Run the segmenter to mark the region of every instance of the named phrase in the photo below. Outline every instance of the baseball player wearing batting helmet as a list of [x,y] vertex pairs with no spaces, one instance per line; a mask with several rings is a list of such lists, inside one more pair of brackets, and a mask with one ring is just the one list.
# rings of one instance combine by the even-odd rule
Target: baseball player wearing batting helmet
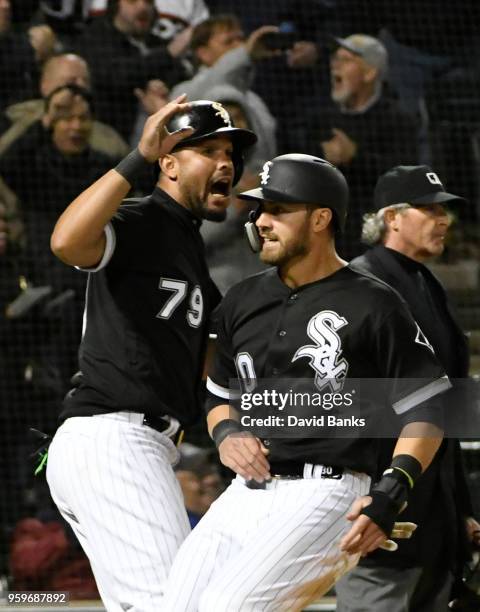
[[[78,384],[65,398],[60,426],[50,447],[47,476],[53,499],[76,534],[90,560],[104,604],[109,611],[130,609],[158,612],[166,577],[174,556],[189,528],[181,492],[171,466],[178,458],[175,445],[182,427],[196,421],[199,415],[199,389],[207,338],[207,320],[221,296],[208,275],[199,228],[203,216],[222,218],[229,203],[232,186],[241,176],[244,150],[257,139],[252,132],[235,128],[222,105],[211,101],[186,102],[182,95],[147,120],[138,148],[74,200],[59,219],[52,237],[52,249],[63,261],[89,271],[83,336],[79,354],[81,373]],[[156,188],[149,197],[122,203],[137,172],[157,162],[161,171]]]
[[[218,312],[218,346],[214,364],[208,379],[208,426],[223,463],[238,475],[182,545],[171,569],[162,610],[170,612],[224,612],[270,610],[300,611],[308,602],[324,593],[361,556],[383,545],[417,478],[429,464],[442,440],[441,419],[434,398],[451,384],[398,295],[381,281],[350,269],[335,253],[335,235],[343,226],[349,192],[344,177],[333,165],[319,158],[300,154],[280,155],[264,165],[260,188],[241,194],[259,205],[248,231],[263,261],[274,266],[234,286],[225,297]],[[356,431],[354,436],[315,434],[312,429],[302,428],[292,436],[286,420],[273,429],[254,427],[256,415],[279,416],[279,410],[265,411],[265,401],[235,408],[235,380],[240,386],[242,400],[278,381],[307,381],[324,399],[334,391],[340,394],[351,379],[381,379],[382,391],[373,406],[379,421],[387,410],[399,416],[402,426],[390,466],[376,485],[369,487],[377,468],[376,443]],[[343,413],[318,405],[291,409],[311,418]]]

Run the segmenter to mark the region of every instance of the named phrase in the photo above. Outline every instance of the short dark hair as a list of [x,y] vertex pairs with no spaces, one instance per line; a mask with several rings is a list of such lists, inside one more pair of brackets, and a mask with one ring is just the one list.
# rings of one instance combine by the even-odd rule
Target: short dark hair
[[211,17],[198,24],[193,30],[190,45],[191,49],[194,51],[200,47],[207,45],[215,30],[218,28],[230,30],[238,28],[241,28],[241,22],[234,14],[220,14]]

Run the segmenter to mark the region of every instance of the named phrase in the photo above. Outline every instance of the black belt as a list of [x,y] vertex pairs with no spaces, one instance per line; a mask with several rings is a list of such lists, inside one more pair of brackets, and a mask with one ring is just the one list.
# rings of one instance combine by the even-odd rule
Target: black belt
[[[159,416],[149,415],[145,415],[143,420],[143,424],[148,426],[152,428],[161,433],[165,432],[171,425],[171,422],[166,418]],[[172,441],[176,445],[180,444],[182,440],[184,432],[180,426],[179,428],[173,435],[169,436]]]
[[[305,463],[301,462],[275,462],[270,465],[270,472],[272,475],[272,479],[285,480],[297,480],[307,478],[311,475],[305,473]],[[321,473],[318,475],[318,465],[314,464],[309,464],[312,470],[311,477],[326,479],[340,479],[343,475],[345,470],[343,467],[322,465]],[[246,481],[247,488],[252,489],[265,489],[266,485],[269,481],[258,482],[254,480]],[[315,476],[313,474],[315,468],[317,468]]]

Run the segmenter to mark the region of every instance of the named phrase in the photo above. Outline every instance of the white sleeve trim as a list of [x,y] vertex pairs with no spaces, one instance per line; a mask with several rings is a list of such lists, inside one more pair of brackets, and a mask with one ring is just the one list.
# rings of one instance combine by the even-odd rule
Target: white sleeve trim
[[115,231],[112,224],[110,222],[105,226],[104,231],[106,240],[105,249],[101,260],[95,267],[87,268],[76,266],[76,268],[82,271],[90,272],[94,273],[99,271],[105,267],[109,262],[115,250],[116,242],[116,238]]
[[240,393],[236,392],[233,392],[229,389],[221,386],[212,381],[211,377],[207,377],[206,387],[208,391],[217,396],[223,399],[229,400],[232,399],[237,399],[240,397]]
[[423,402],[448,389],[452,386],[446,374],[441,378],[433,381],[427,385],[417,390],[393,404],[393,408],[398,415],[403,414]]

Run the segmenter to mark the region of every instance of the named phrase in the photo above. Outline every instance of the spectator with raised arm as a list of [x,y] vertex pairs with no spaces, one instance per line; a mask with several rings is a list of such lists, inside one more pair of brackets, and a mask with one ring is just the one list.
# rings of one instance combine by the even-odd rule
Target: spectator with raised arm
[[[38,97],[13,104],[6,108],[5,113],[7,128],[0,137],[0,156],[36,122],[41,121],[45,108],[45,101],[55,89],[68,85],[77,85],[90,91],[91,85],[90,71],[86,61],[78,55],[68,53],[53,56],[43,65],[37,94]],[[95,119],[92,124],[89,139],[89,143],[92,148],[115,159],[125,155],[128,151],[128,146],[118,132],[110,126]]]
[[49,243],[51,233],[58,217],[69,202],[77,193],[111,167],[113,160],[91,148],[89,144],[93,115],[91,98],[88,91],[75,85],[66,85],[53,91],[47,99],[46,108],[41,121],[33,124],[0,158],[0,174],[8,187],[19,199],[26,227],[26,244],[25,259],[28,281],[34,285],[51,287],[52,295],[59,295],[58,309],[55,313],[63,320],[55,329],[55,338],[60,344],[51,370],[58,370],[58,394],[64,393],[68,380],[76,368],[75,358],[76,348],[81,331],[85,286],[85,279],[72,270],[61,265],[51,253]]
[[352,196],[352,201],[344,237],[339,242],[339,250],[346,260],[365,251],[360,242],[360,231],[362,215],[369,210],[371,195],[377,176],[396,163],[416,163],[416,124],[413,118],[400,111],[395,101],[386,95],[384,83],[388,73],[388,57],[386,49],[378,39],[364,34],[354,34],[344,38],[336,38],[331,60],[331,104],[319,107],[315,106],[307,110],[302,140],[304,148],[338,166],[348,179]]
[[153,0],[116,0],[112,5],[111,11],[104,16],[93,21],[79,41],[80,52],[85,56],[91,68],[93,85],[98,101],[97,110],[99,118],[112,124],[125,139],[129,141],[138,110],[138,101],[134,93],[136,88],[144,88],[151,79],[161,79],[170,87],[186,76],[181,62],[177,57],[182,50],[168,46],[152,31],[155,15]]
[[267,49],[262,39],[268,33],[274,32],[278,29],[273,26],[264,26],[254,31],[246,40],[239,20],[233,15],[217,15],[195,26],[192,36],[191,48],[198,71],[192,79],[180,83],[173,88],[170,94],[171,100],[184,91],[191,98],[209,98],[213,87],[226,84],[235,88],[241,92],[250,110],[252,125],[258,136],[257,150],[261,148],[265,161],[276,154],[275,132],[276,122],[265,103],[251,88],[255,61],[262,58],[273,57],[276,53]]

